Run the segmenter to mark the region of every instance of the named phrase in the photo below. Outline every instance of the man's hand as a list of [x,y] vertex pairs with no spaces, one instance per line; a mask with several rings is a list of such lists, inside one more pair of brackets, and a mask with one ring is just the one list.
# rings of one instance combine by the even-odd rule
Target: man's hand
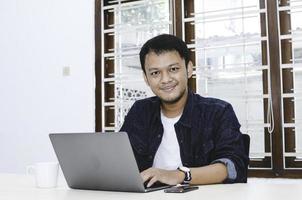
[[150,168],[140,173],[142,177],[144,182],[149,181],[147,185],[147,187],[149,187],[153,185],[154,183],[158,181],[165,184],[171,185],[175,185],[183,182],[183,181],[185,177],[184,173],[179,171],[180,170],[167,170],[155,168]]

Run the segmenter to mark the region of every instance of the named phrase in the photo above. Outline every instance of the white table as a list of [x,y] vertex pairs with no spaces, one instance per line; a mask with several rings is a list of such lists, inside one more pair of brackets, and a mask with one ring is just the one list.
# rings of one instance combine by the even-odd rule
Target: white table
[[164,193],[162,190],[148,193],[138,193],[116,192],[99,191],[79,190],[69,189],[64,181],[61,180],[57,188],[51,189],[43,189],[35,188],[34,181],[32,177],[26,175],[6,174],[0,174],[0,199],[3,200],[104,200],[119,200],[123,199],[136,200],[161,200],[165,199],[174,200],[184,199],[193,200],[273,200],[296,199],[302,199],[302,183],[297,182],[295,183],[283,183],[283,181],[279,181],[275,183],[252,181],[246,184],[232,184],[224,185],[226,184],[200,186],[198,190],[182,194],[178,194]]

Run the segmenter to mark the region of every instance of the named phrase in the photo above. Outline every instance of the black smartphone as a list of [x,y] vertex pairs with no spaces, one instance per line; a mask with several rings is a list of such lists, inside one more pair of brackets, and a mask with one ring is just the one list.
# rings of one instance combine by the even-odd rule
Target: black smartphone
[[192,186],[184,185],[182,186],[175,186],[168,188],[163,191],[166,193],[183,193],[191,191],[196,190],[200,187],[196,186]]

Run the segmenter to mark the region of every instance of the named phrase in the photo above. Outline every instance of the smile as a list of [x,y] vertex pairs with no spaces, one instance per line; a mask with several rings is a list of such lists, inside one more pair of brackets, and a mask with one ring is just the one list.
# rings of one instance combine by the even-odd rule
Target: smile
[[175,90],[173,89],[177,86],[175,85],[171,86],[163,87],[160,89],[166,92],[169,92],[173,90]]

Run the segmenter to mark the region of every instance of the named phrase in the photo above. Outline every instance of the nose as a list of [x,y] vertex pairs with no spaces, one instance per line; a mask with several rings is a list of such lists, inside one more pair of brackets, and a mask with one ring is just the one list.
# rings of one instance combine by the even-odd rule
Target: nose
[[170,73],[166,71],[165,71],[163,72],[162,73],[161,82],[163,83],[167,83],[171,81],[172,79]]

